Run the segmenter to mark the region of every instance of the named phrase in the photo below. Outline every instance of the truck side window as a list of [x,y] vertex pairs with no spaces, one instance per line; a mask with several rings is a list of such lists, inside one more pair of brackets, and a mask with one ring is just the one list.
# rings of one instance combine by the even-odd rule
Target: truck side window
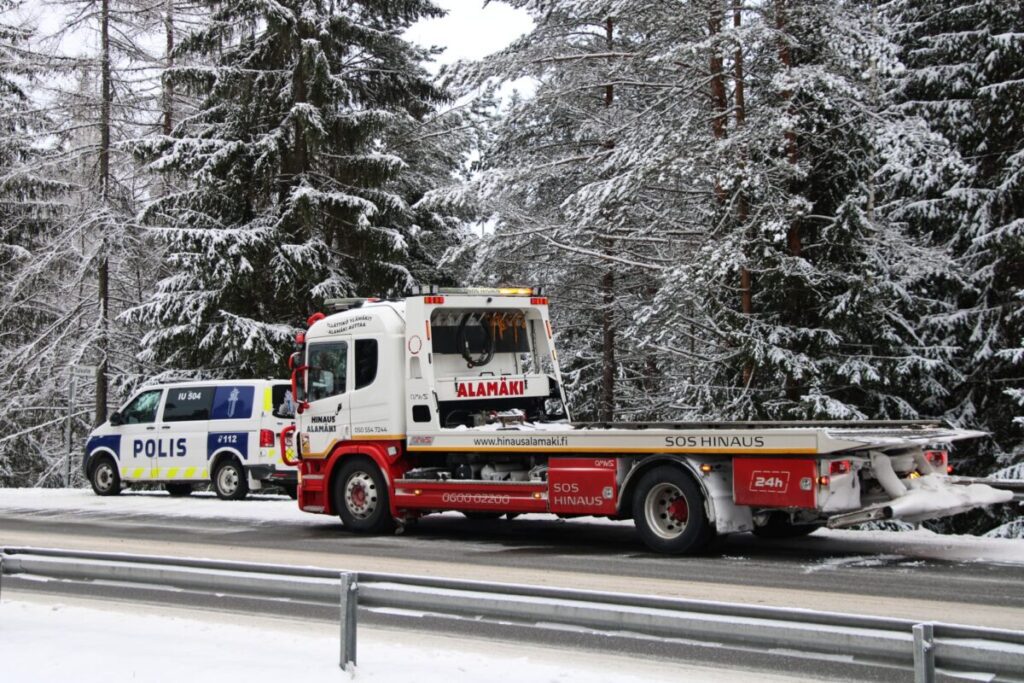
[[378,358],[378,345],[376,339],[357,339],[355,343],[355,389],[361,389],[373,383],[377,374]]
[[151,423],[155,421],[160,397],[163,390],[151,390],[143,393],[136,397],[122,412],[124,420],[124,424],[138,424]]
[[163,422],[169,422],[209,420],[214,394],[214,387],[172,387],[167,390],[163,416]]
[[309,401],[316,401],[346,392],[348,346],[347,342],[330,342],[328,343],[310,344],[308,354],[308,382],[307,389]]

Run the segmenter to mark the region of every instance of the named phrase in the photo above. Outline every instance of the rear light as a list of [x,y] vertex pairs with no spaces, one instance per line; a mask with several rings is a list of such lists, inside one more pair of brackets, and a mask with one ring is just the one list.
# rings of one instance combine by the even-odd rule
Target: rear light
[[937,470],[948,470],[948,452],[943,450],[930,450],[924,452],[925,459]]
[[275,438],[273,430],[263,429],[260,432],[260,437],[259,446],[262,448],[269,448],[274,446]]
[[947,465],[947,474],[953,474],[953,466],[951,465]]
[[430,305],[439,305],[444,304],[445,300],[445,296],[425,296],[424,299],[424,303]]
[[818,478],[818,482],[821,487],[825,487],[829,486],[831,481],[829,476],[823,475]]
[[531,297],[531,305],[548,305],[548,297]]
[[851,461],[847,460],[830,461],[829,471],[830,475],[838,475],[850,473],[852,466]]

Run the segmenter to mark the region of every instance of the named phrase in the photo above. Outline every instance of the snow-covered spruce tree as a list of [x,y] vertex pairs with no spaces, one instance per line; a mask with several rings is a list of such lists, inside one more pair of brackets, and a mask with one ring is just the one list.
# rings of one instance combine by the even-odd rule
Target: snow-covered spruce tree
[[[916,332],[918,319],[928,310],[927,296],[919,287],[922,272],[938,267],[936,254],[914,240],[895,213],[913,199],[901,192],[922,179],[908,179],[902,154],[928,155],[926,129],[889,110],[882,85],[885,75],[898,67],[867,3],[847,2],[826,3],[777,0],[762,15],[744,11],[724,37],[740,45],[732,55],[733,87],[745,80],[744,101],[728,103],[743,114],[723,135],[711,130],[708,138],[728,139],[733,156],[710,181],[719,185],[716,216],[700,249],[671,273],[658,297],[667,347],[682,347],[689,341],[674,332],[697,330],[710,361],[698,383],[677,385],[679,404],[694,406],[698,415],[732,418],[915,418],[934,411],[926,399],[942,392],[947,365],[940,348],[925,343]],[[671,304],[689,297],[698,311],[680,311]]]
[[[427,140],[443,143],[443,135],[426,137],[427,120],[445,97],[431,83],[420,63],[430,55],[402,39],[402,32],[417,19],[441,14],[428,0],[367,0],[340,4],[310,0],[273,3],[209,3],[209,22],[182,39],[175,51],[179,64],[167,73],[178,94],[191,93],[199,102],[197,111],[175,124],[170,135],[139,148],[153,168],[173,176],[181,190],[150,203],[143,215],[168,246],[170,272],[144,304],[131,311],[125,319],[146,330],[144,358],[172,369],[198,369],[218,375],[281,374],[281,361],[297,325],[332,296],[400,294],[423,269],[415,257],[433,253],[451,225],[429,213],[427,224],[418,224],[411,206],[428,190],[426,178],[436,177],[438,160],[430,158]],[[410,167],[414,161],[435,163],[435,167]]]
[[567,1],[563,2],[512,2],[534,14],[535,29],[505,50],[463,70],[470,83],[530,77],[536,88],[532,96],[514,99],[497,125],[494,142],[484,150],[478,186],[495,228],[481,250],[479,273],[505,281],[546,283],[550,287],[564,375],[577,419],[646,419],[663,414],[665,404],[661,391],[666,368],[657,365],[658,350],[631,328],[655,290],[658,272],[669,264],[679,244],[689,238],[690,224],[683,215],[693,207],[691,190],[678,182],[690,159],[678,155],[697,125],[690,113],[696,88],[694,74],[658,58],[666,53],[666,24],[678,32],[699,32],[694,19],[679,15],[679,8],[664,3]]
[[18,16],[19,2],[0,1],[0,298],[0,387],[6,398],[0,405],[0,487],[35,482],[46,473],[59,440],[47,439],[46,424],[61,417],[62,411],[49,405],[54,397],[52,381],[39,385],[40,378],[31,367],[40,361],[38,348],[31,349],[40,336],[61,323],[62,312],[59,301],[34,297],[31,290],[45,280],[45,273],[27,274],[63,213],[59,201],[67,188],[57,180],[39,172],[44,150],[34,144],[39,131],[51,129],[51,122],[33,103],[29,92],[41,75],[38,62],[27,55],[33,28]]
[[145,131],[147,103],[154,82],[144,73],[150,59],[136,44],[145,26],[138,6],[98,1],[56,6],[57,15],[66,20],[54,36],[22,35],[16,49],[4,50],[5,68],[20,69],[20,114],[2,120],[16,132],[3,148],[12,151],[13,166],[3,169],[2,193],[19,216],[5,215],[4,228],[15,240],[14,261],[5,261],[0,326],[12,329],[0,342],[0,388],[9,398],[0,409],[16,437],[0,442],[0,450],[16,464],[16,476],[6,482],[22,485],[53,485],[63,481],[67,448],[64,420],[73,413],[71,447],[75,451],[96,415],[102,421],[109,393],[116,398],[147,372],[136,363],[137,337],[113,321],[118,311],[137,301],[150,282],[147,257],[154,253],[135,228],[133,203],[146,184],[120,145]]
[[906,111],[920,116],[952,143],[968,168],[949,185],[937,210],[921,218],[921,230],[945,248],[950,267],[934,282],[946,306],[945,314],[931,318],[930,332],[936,342],[957,348],[956,363],[961,378],[945,403],[947,414],[956,424],[988,430],[993,436],[964,464],[966,473],[983,475],[1024,461],[1024,428],[1014,420],[1021,413],[1015,398],[1024,382],[1024,355],[1019,348],[1024,334],[1024,31],[1024,2],[983,0],[978,2],[895,0],[886,6],[886,13],[900,30],[897,35],[908,68],[896,91]]

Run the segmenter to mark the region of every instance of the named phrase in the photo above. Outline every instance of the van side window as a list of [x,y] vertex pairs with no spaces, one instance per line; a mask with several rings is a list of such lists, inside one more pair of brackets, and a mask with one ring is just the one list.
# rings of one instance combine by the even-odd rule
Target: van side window
[[378,358],[378,345],[376,339],[357,339],[355,343],[355,389],[361,389],[373,383],[377,374]]
[[167,389],[163,417],[163,422],[169,422],[209,420],[214,393],[214,387],[172,387]]
[[316,401],[346,392],[348,345],[345,341],[322,343],[310,344],[308,354],[308,381],[307,392],[309,401]]
[[151,390],[138,395],[122,412],[124,420],[124,424],[138,424],[151,423],[155,421],[160,397],[163,390]]

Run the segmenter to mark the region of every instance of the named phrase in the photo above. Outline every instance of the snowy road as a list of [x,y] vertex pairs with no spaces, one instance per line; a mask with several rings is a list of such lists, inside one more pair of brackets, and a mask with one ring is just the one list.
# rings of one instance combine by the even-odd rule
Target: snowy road
[[936,536],[927,532],[891,533],[819,532],[802,539],[769,543],[744,534],[728,537],[709,556],[670,559],[646,552],[631,526],[584,519],[567,521],[536,517],[494,521],[469,521],[456,514],[425,518],[415,530],[402,536],[365,537],[348,534],[334,518],[301,513],[290,500],[271,496],[228,503],[204,496],[173,500],[163,493],[131,494],[104,500],[87,491],[0,490],[0,543],[40,545],[321,565],[354,569],[429,574],[793,606],[924,619],[951,620],[980,625],[1019,628],[1024,621],[1024,541]]

